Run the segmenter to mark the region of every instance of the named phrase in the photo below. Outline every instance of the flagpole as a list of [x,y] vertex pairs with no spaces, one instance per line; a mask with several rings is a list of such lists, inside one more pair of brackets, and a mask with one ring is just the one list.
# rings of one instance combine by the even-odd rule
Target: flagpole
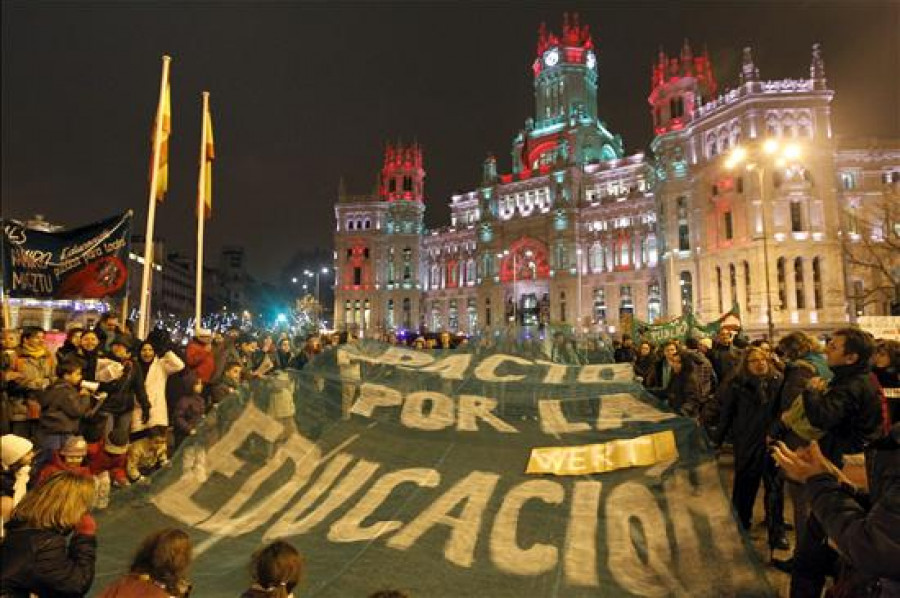
[[163,59],[161,82],[154,137],[151,174],[148,211],[144,243],[145,243],[138,326],[137,333],[140,338],[147,338],[149,322],[150,285],[153,263],[153,234],[155,222],[156,200],[156,190],[160,157],[160,150],[162,142],[163,117],[162,113],[168,81],[170,57],[164,54]]
[[197,203],[197,244],[196,277],[195,320],[195,332],[202,327],[202,293],[203,271],[204,230],[206,215],[205,205],[206,183],[208,160],[206,155],[207,149],[207,139],[209,123],[209,92],[203,91],[202,96],[202,119],[199,168]]
[[0,239],[0,271],[2,271],[2,278],[0,278],[0,309],[2,309],[2,322],[4,331],[12,328],[11,323],[11,317],[9,300],[8,295],[8,290],[5,283],[6,269],[6,263],[5,252],[7,236],[4,229],[2,239]]

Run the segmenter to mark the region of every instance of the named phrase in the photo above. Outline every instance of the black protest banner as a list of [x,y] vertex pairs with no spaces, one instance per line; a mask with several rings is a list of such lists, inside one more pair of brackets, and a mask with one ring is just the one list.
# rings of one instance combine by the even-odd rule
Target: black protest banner
[[63,299],[97,299],[123,297],[127,288],[127,268],[132,214],[128,213],[80,228],[59,232],[46,232],[28,229],[19,221],[3,220],[3,259],[4,287],[8,296],[18,298]]
[[143,533],[171,524],[189,530],[195,542],[194,596],[231,595],[248,582],[248,557],[263,544],[282,537],[304,553],[308,572],[298,595],[306,597],[363,597],[380,588],[401,588],[418,597],[657,596],[764,596],[773,595],[736,524],[721,485],[717,465],[696,424],[669,411],[635,384],[629,365],[568,366],[508,353],[421,352],[369,342],[326,352],[297,374],[281,373],[235,394],[210,413],[201,430],[176,453],[171,468],[154,475],[150,488],[125,491],[100,519],[98,587],[126,569],[128,556]]

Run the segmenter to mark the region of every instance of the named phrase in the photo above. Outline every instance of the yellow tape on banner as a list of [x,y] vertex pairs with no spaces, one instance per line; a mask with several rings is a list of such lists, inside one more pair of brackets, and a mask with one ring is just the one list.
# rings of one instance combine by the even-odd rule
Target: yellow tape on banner
[[631,467],[639,467],[676,459],[678,455],[674,434],[670,430],[629,439],[624,439],[598,444],[562,447],[536,447],[532,449],[526,470],[527,474],[581,475],[606,472]]

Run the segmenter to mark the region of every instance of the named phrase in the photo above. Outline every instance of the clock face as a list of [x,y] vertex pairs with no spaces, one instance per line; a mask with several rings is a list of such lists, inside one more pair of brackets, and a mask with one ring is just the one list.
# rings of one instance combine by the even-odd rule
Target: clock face
[[594,69],[596,65],[596,55],[592,52],[588,52],[586,59],[586,66],[590,69]]
[[559,53],[558,49],[554,48],[545,53],[544,58],[545,64],[549,67],[555,66],[559,60]]

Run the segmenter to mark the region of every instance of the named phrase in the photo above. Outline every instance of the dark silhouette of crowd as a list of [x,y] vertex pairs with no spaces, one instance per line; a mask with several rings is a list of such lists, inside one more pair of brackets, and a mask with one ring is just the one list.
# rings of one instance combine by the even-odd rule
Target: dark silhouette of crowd
[[[734,458],[733,504],[737,522],[745,532],[753,526],[753,508],[762,485],[766,529],[773,565],[791,573],[791,596],[819,596],[829,576],[836,596],[886,596],[900,587],[900,470],[898,466],[900,366],[900,342],[875,339],[855,327],[834,331],[824,343],[803,332],[789,333],[774,345],[767,339],[750,340],[736,330],[653,343],[645,338],[593,338],[579,343],[563,332],[518,343],[517,349],[531,357],[569,365],[592,363],[630,364],[638,381],[665,407],[696,422],[714,448]],[[55,354],[47,347],[42,329],[3,330],[0,411],[2,544],[0,548],[0,596],[80,596],[92,587],[97,547],[93,510],[106,508],[115,489],[145,482],[154,471],[168,466],[173,451],[222,403],[234,397],[245,400],[252,382],[265,379],[277,387],[280,372],[302,369],[323,352],[355,339],[345,334],[315,334],[293,339],[285,332],[251,334],[236,327],[222,332],[199,329],[183,346],[160,328],[141,341],[111,313],[89,329],[72,328]],[[163,528],[141,541],[128,571],[98,594],[105,597],[186,596],[190,593],[191,540],[184,530]],[[251,558],[251,583],[243,597],[290,596],[303,575],[303,559],[289,543],[277,542],[259,549]],[[476,342],[443,333],[426,337],[385,335],[383,341],[421,351],[503,349],[502,340],[486,338]],[[862,454],[868,473],[868,489],[851,484],[842,468]],[[794,548],[792,558],[774,559],[774,552]],[[372,596],[406,596],[400,590],[386,589]],[[784,495],[790,497],[792,517],[786,517]],[[292,418],[290,404],[276,417]]]

